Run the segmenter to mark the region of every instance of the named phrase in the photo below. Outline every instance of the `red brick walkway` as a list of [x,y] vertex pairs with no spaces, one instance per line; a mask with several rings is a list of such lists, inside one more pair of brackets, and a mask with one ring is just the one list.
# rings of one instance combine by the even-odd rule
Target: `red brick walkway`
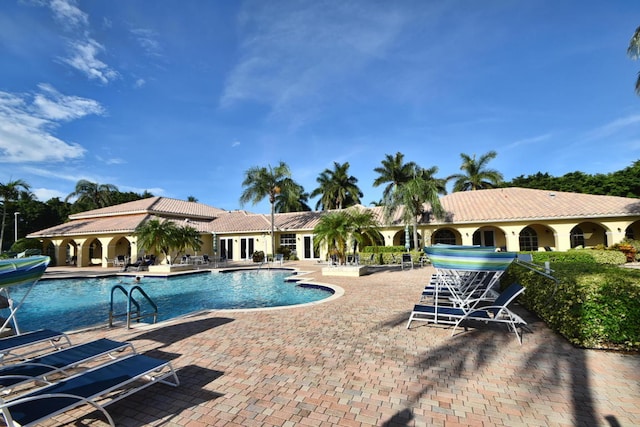
[[[158,384],[107,408],[118,426],[329,426],[435,426],[439,425],[512,426],[640,426],[640,356],[576,349],[547,329],[543,323],[527,315],[532,332],[525,334],[522,347],[507,329],[482,327],[450,337],[451,329],[415,323],[409,331],[404,325],[432,269],[417,269],[409,271],[381,271],[359,278],[325,278],[317,271],[310,276],[318,281],[339,285],[346,293],[333,301],[297,308],[254,311],[217,311],[140,329],[115,328],[72,334],[73,342],[82,342],[103,336],[132,342],[141,353],[172,360],[182,382],[178,389]],[[84,411],[83,424],[105,425],[99,413]]]

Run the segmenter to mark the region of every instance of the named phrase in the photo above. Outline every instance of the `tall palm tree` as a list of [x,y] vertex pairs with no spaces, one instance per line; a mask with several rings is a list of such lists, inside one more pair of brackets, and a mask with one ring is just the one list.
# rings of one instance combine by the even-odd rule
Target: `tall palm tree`
[[472,156],[461,152],[462,164],[460,168],[465,173],[455,174],[448,177],[446,181],[454,180],[453,192],[466,191],[493,188],[497,187],[503,182],[503,177],[501,173],[494,169],[488,169],[486,164],[497,156],[496,152],[492,150],[486,153],[476,160],[475,154]]
[[413,236],[414,248],[419,248],[418,231],[417,231],[419,220],[425,212],[425,203],[428,203],[431,208],[431,213],[437,218],[442,218],[444,215],[444,210],[440,202],[439,195],[446,194],[446,180],[436,178],[435,175],[438,171],[438,167],[434,166],[427,169],[416,167],[414,170],[413,178],[401,186],[387,205],[385,205],[385,217],[390,218],[395,210],[402,206],[403,210],[402,218],[405,224],[411,224],[413,229]]
[[349,162],[342,163],[334,162],[334,170],[326,169],[320,174],[316,180],[319,186],[311,192],[310,197],[322,196],[316,205],[316,209],[321,207],[322,210],[341,209],[361,203],[362,192],[357,185],[358,179],[348,173],[349,166]]
[[275,204],[275,211],[279,213],[309,211],[312,209],[308,206],[309,193],[305,192],[303,187],[289,178],[285,178],[284,183],[279,194],[277,194]]
[[[635,60],[640,58],[640,26],[635,31],[630,41],[627,51],[628,56]],[[640,95],[640,73],[639,71],[635,87],[636,94]]]
[[385,159],[381,160],[382,166],[374,168],[374,172],[378,173],[379,176],[374,180],[373,184],[374,188],[383,184],[388,184],[384,187],[382,200],[384,204],[393,197],[393,193],[403,184],[411,179],[417,165],[413,162],[404,163],[404,154],[397,152],[395,156],[388,154],[385,155]]
[[272,255],[275,255],[275,204],[277,195],[281,193],[283,186],[287,186],[291,182],[286,179],[291,178],[291,173],[289,168],[286,163],[280,161],[278,165],[273,168],[269,165],[268,167],[252,167],[245,172],[245,177],[241,185],[245,188],[240,197],[240,203],[243,205],[249,202],[256,204],[268,196],[271,207],[271,229]]
[[6,183],[0,183],[0,198],[2,202],[2,222],[0,230],[0,253],[2,252],[4,240],[4,235],[8,205],[12,202],[18,200],[22,191],[29,193],[31,187],[24,180],[18,179],[19,180],[10,181]]
[[172,221],[166,220],[152,219],[139,225],[136,229],[133,235],[137,237],[138,247],[155,254],[162,253],[169,264],[171,264],[170,252],[172,248],[177,246],[178,227]]
[[73,198],[77,198],[76,203],[87,209],[96,209],[113,205],[114,193],[118,192],[118,188],[114,185],[110,184],[102,184],[94,183],[90,181],[82,179],[77,182],[74,192],[70,193],[65,199],[66,202]]

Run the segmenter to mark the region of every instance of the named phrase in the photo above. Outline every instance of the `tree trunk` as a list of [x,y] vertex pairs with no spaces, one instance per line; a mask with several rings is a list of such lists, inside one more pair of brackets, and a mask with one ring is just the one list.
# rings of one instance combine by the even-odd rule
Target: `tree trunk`
[[413,232],[414,246],[414,250],[420,250],[419,244],[418,231],[418,222],[417,217],[414,217],[413,222]]
[[6,221],[6,199],[3,205],[2,220],[2,224],[0,230],[0,255],[3,251],[4,235]]

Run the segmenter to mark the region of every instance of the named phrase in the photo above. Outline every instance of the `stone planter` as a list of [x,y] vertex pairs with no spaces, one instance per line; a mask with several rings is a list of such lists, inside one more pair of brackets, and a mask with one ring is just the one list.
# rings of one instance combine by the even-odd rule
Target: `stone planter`
[[322,268],[322,276],[333,276],[354,277],[358,277],[367,274],[368,270],[367,266],[337,266],[333,267],[326,267]]
[[194,270],[196,266],[188,264],[175,264],[171,265],[167,264],[163,264],[159,265],[155,265],[149,266],[149,273],[167,273],[185,271]]

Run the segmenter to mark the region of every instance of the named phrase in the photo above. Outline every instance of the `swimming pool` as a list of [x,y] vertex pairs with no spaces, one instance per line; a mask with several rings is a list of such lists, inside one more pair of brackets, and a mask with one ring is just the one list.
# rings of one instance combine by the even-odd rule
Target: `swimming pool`
[[[201,310],[214,309],[240,309],[295,305],[325,299],[333,294],[332,290],[325,287],[302,285],[292,280],[285,280],[293,275],[290,271],[274,270],[245,270],[222,273],[210,272],[167,278],[143,277],[138,285],[145,291],[158,307],[158,322]],[[111,292],[113,285],[121,285],[127,290],[136,284],[133,277],[120,277],[42,280],[35,285],[17,314],[18,324],[22,331],[49,328],[66,331],[108,323]],[[126,310],[126,296],[117,291],[114,295],[114,312],[123,314]],[[10,297],[18,302],[30,285],[20,285],[10,288]],[[139,303],[144,303],[139,294],[134,294]],[[152,308],[143,304],[143,311],[148,312]],[[4,316],[8,316],[8,311],[2,310]]]

